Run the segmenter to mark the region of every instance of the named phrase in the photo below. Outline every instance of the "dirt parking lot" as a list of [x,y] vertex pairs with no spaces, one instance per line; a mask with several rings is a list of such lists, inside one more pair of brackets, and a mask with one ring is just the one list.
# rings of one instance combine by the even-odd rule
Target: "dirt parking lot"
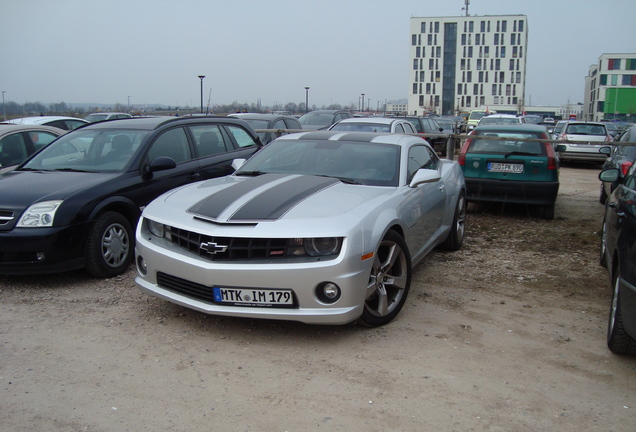
[[606,317],[610,299],[607,271],[598,265],[598,244],[603,208],[598,202],[598,166],[562,167],[561,186],[554,221],[545,221],[525,207],[473,206],[469,207],[467,237],[462,250],[452,253],[436,252],[416,267],[410,296],[399,318],[382,328],[308,326],[303,324],[207,316],[143,294],[135,287],[133,267],[124,276],[104,281],[91,279],[83,271],[51,276],[0,278],[0,431],[282,431],[634,431],[636,427],[636,358],[612,355],[605,346]]

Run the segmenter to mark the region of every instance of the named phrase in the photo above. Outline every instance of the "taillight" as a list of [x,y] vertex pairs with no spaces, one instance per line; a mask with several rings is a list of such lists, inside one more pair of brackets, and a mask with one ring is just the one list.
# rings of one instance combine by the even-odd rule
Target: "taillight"
[[[553,170],[557,169],[557,165],[556,160],[555,153],[551,143],[549,142],[544,142],[544,143],[546,149],[546,153],[548,157],[548,162],[547,169],[549,170]],[[544,136],[545,139],[548,136]]]
[[466,139],[460,151],[459,158],[458,156],[458,161],[459,165],[465,165],[466,155],[467,152],[471,142],[471,139]]
[[606,136],[604,141],[607,142],[613,142],[613,140],[611,136],[607,135]]
[[624,176],[626,176],[633,163],[634,162],[626,161],[621,164],[621,171]]

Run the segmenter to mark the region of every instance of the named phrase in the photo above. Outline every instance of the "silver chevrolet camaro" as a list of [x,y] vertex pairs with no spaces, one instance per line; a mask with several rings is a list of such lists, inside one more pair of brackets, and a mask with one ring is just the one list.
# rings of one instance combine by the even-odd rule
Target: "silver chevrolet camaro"
[[235,161],[240,168],[232,175],[187,185],[163,194],[144,209],[136,234],[137,284],[143,291],[171,302],[209,314],[299,321],[314,324],[346,324],[358,320],[366,326],[385,325],[398,315],[408,295],[413,267],[437,246],[450,250],[459,250],[464,238],[466,208],[464,176],[457,162],[439,158],[427,142],[420,137],[400,134],[353,133],[317,131],[286,135],[272,142],[246,162]]

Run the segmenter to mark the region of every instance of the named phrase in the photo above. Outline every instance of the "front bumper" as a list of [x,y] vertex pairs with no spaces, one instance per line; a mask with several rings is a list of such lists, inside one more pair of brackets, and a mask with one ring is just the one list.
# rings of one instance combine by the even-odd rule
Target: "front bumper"
[[[259,262],[241,263],[210,261],[194,255],[163,239],[138,235],[136,245],[136,259],[138,271],[136,282],[141,290],[149,294],[180,305],[209,314],[242,317],[297,321],[309,324],[320,324],[339,325],[349,323],[359,318],[362,313],[372,262],[372,258],[362,261],[359,253],[346,255],[346,239],[338,259],[308,262]],[[200,292],[212,291],[214,287],[245,289],[291,289],[296,302],[293,308],[241,306],[224,305],[216,302],[208,296],[192,295],[178,288],[182,283]],[[337,284],[341,291],[340,298],[333,304],[325,304],[316,296],[316,288],[325,281]],[[161,280],[171,280],[170,284],[162,283]],[[146,268],[139,267],[142,259]]]
[[54,273],[83,268],[85,263],[84,252],[84,242],[86,235],[85,224],[58,228],[15,228],[10,231],[0,231],[0,274],[7,275],[39,274]]
[[555,203],[557,197],[559,186],[559,181],[549,182],[516,181],[470,178],[465,178],[467,190],[466,195],[467,201],[502,202],[518,204],[545,205],[551,205]]

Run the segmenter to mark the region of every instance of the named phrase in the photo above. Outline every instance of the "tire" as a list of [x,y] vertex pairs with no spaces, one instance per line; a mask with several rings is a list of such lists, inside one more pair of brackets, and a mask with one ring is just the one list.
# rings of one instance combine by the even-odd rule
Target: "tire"
[[604,218],[602,225],[601,233],[600,248],[599,264],[603,267],[607,267],[607,260],[606,231],[606,222]]
[[555,204],[553,204],[549,205],[543,206],[543,218],[546,220],[553,220],[554,218],[555,208]]
[[134,240],[132,228],[128,220],[121,213],[111,212],[105,212],[97,217],[90,228],[86,248],[86,263],[85,267],[88,273],[97,278],[110,278],[124,273],[131,263],[134,253]]
[[458,200],[450,232],[444,242],[440,244],[440,248],[449,251],[456,251],[460,249],[465,235],[465,227],[467,203],[465,198],[465,194],[462,190]]
[[410,254],[407,245],[401,236],[393,231],[389,231],[381,242],[376,252],[373,265],[369,279],[363,312],[360,318],[362,324],[371,327],[381,326],[387,324],[397,316],[405,302],[409,291],[412,271]]
[[607,342],[608,348],[614,353],[619,354],[636,355],[636,340],[627,334],[624,327],[620,305],[620,269],[617,267],[613,280],[613,292],[608,323]]
[[607,200],[608,196],[606,192],[603,184],[601,184],[600,191],[600,195],[599,200],[600,204],[605,204]]

